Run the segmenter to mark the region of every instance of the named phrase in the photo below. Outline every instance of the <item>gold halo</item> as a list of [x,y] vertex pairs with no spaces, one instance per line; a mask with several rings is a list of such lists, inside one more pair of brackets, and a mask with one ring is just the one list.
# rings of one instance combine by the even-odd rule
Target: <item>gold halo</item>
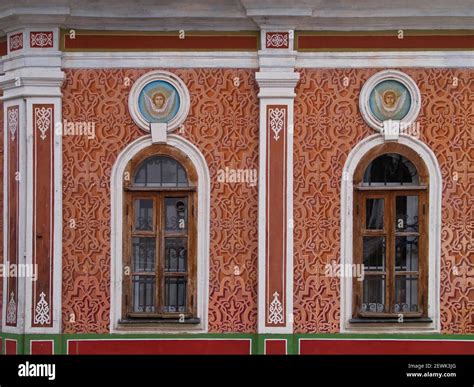
[[154,92],[151,97],[152,101],[154,101],[155,97],[159,95],[160,95],[166,100],[168,98],[163,92],[159,91],[155,92]]
[[399,94],[397,93],[395,92],[397,91],[390,89],[388,89],[386,90],[382,93],[382,97],[384,101],[385,100],[385,96],[389,93],[394,95],[397,100],[399,98]]

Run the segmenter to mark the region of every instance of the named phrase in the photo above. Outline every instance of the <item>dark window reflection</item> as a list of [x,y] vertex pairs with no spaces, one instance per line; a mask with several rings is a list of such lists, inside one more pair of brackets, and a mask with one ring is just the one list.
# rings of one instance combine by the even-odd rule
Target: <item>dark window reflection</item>
[[400,154],[389,153],[380,156],[371,162],[364,173],[363,184],[370,186],[383,186],[406,185],[419,185],[419,180],[416,168],[412,162]]

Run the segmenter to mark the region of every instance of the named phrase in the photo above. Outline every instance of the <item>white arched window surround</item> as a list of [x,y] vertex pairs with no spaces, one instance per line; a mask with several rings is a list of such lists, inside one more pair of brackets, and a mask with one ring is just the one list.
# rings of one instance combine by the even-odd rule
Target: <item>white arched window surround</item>
[[[352,278],[343,276],[340,280],[341,288],[341,299],[340,328],[341,332],[414,332],[440,332],[440,269],[441,237],[441,210],[442,178],[438,162],[433,152],[421,141],[411,136],[402,134],[398,139],[398,143],[414,150],[424,162],[429,173],[429,198],[428,263],[428,316],[432,319],[431,323],[376,324],[372,323],[362,324],[349,324],[352,314]],[[350,152],[344,167],[342,176],[341,199],[341,266],[352,265],[353,245],[353,175],[359,163],[365,154],[373,148],[384,143],[384,134],[374,134],[364,139]]]
[[195,168],[198,176],[197,195],[197,289],[197,317],[201,320],[198,325],[178,324],[161,324],[144,329],[130,328],[119,326],[122,310],[122,286],[123,264],[122,247],[123,225],[123,178],[125,169],[130,160],[141,151],[152,145],[152,140],[150,135],[143,136],[128,145],[119,155],[113,167],[111,177],[111,298],[110,331],[117,333],[127,333],[131,331],[135,332],[146,333],[158,332],[162,333],[171,332],[194,332],[199,333],[208,331],[208,294],[209,260],[209,220],[210,198],[210,177],[208,168],[204,157],[201,153],[192,143],[177,134],[168,134],[166,145],[176,148],[188,156]]

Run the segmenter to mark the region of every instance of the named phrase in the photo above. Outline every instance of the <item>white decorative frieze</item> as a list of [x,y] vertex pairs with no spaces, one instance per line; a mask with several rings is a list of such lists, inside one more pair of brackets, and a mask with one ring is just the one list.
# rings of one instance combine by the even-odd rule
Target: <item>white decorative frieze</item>
[[10,298],[7,309],[6,318],[6,323],[9,324],[15,324],[16,320],[16,303],[14,297],[14,292],[11,292],[10,297]]
[[33,48],[52,48],[53,46],[53,32],[31,32],[30,35],[30,47]]
[[19,125],[19,109],[17,108],[11,108],[9,109],[8,110],[8,128],[11,136],[11,140],[14,141],[16,136],[17,129]]
[[45,140],[47,136],[46,134],[48,130],[52,127],[52,117],[53,111],[51,107],[47,108],[46,107],[43,107],[35,109],[35,120],[37,129],[41,132],[40,137],[43,140]]
[[277,324],[281,324],[284,322],[283,315],[283,307],[281,302],[279,299],[280,296],[278,292],[274,292],[273,295],[273,299],[269,307],[268,323],[276,325]]
[[21,33],[17,33],[10,36],[9,41],[9,49],[11,52],[14,51],[19,50],[23,48],[23,33],[19,32]]
[[35,309],[34,324],[37,325],[37,324],[42,325],[49,324],[50,322],[50,309],[45,297],[46,296],[44,292],[43,291],[40,295],[40,299],[37,304]]
[[286,109],[282,108],[270,108],[269,111],[269,115],[270,127],[274,134],[273,139],[278,142],[279,138],[279,133],[284,129],[285,125],[286,113]]
[[266,48],[288,48],[289,46],[289,33],[287,32],[269,32],[267,33],[266,34]]

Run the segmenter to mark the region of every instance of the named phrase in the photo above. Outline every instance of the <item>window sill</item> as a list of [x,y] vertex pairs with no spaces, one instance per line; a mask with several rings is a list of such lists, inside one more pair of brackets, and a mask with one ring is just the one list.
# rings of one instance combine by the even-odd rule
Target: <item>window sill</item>
[[148,318],[134,319],[126,318],[118,321],[111,331],[115,333],[124,334],[130,333],[145,334],[171,334],[202,333],[206,332],[205,322],[200,318],[187,318],[181,321],[177,318],[159,319],[161,318]]
[[411,334],[426,333],[435,333],[439,331],[436,320],[431,317],[412,317],[404,316],[404,320],[400,321],[395,317],[378,317],[364,318],[362,317],[352,318],[346,321],[341,329],[342,332],[347,333],[375,333],[379,334],[386,333],[407,333]]
[[354,318],[349,320],[349,324],[387,324],[391,323],[400,324],[404,324],[417,323],[428,324],[434,321],[430,318],[408,317],[404,317],[402,322],[397,318]]
[[133,326],[141,326],[162,325],[197,325],[201,323],[200,318],[186,318],[182,320],[174,318],[168,319],[141,318],[143,319],[127,319],[119,320],[118,325],[126,327]]

